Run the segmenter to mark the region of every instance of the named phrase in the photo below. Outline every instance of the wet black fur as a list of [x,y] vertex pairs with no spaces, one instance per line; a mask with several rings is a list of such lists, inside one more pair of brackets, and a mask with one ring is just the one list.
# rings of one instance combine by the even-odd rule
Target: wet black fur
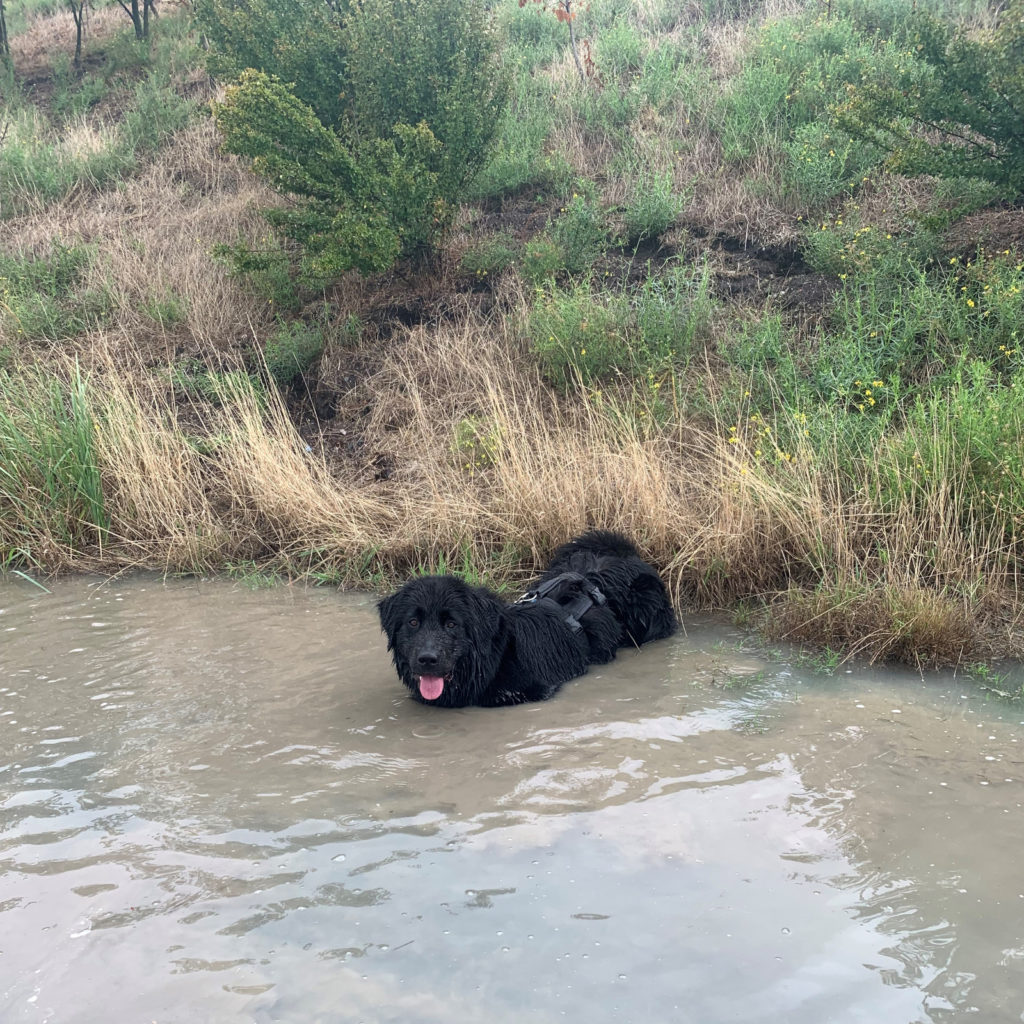
[[[546,603],[510,605],[485,588],[472,586],[453,576],[415,577],[378,605],[381,622],[400,679],[420,702],[442,707],[497,706],[549,699],[565,681],[584,674],[590,665],[612,661],[619,647],[637,645],[672,635],[677,622],[661,579],[624,536],[605,531],[591,531],[558,548],[540,583],[569,571],[581,574],[606,596],[606,605],[594,605],[581,617],[582,631],[573,632],[560,611]],[[419,694],[419,675],[444,677],[444,690],[437,700],[426,700]],[[561,604],[569,604],[579,593],[575,585],[568,583],[554,590],[552,597]]]

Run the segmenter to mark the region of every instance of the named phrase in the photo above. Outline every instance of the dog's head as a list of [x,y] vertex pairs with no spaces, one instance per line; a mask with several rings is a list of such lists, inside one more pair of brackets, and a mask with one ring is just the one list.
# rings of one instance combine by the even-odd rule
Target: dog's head
[[449,576],[425,576],[412,579],[395,593],[378,603],[381,623],[400,678],[418,700],[450,708],[476,703],[477,696],[492,680],[501,656],[505,631],[505,618],[502,604],[486,591]]

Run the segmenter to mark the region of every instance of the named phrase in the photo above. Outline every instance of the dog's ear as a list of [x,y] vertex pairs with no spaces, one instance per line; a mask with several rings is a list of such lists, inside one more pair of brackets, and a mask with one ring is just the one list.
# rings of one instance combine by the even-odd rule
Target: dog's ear
[[377,607],[382,629],[387,637],[389,649],[393,647],[399,627],[403,617],[401,613],[401,590],[379,601]]

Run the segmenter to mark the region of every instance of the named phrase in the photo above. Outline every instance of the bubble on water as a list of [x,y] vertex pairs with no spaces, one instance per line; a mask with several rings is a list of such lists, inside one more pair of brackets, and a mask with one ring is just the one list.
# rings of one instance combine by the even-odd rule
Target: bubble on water
[[338,854],[332,858],[332,861],[337,862],[341,862],[346,860],[346,854]]
[[788,927],[783,927],[781,930],[781,934],[786,935],[790,935],[792,930]]

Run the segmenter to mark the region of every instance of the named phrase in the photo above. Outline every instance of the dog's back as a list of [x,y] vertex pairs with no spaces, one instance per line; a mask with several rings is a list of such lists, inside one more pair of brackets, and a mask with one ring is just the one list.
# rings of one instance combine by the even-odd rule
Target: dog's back
[[672,635],[677,627],[677,621],[663,583],[655,569],[642,559],[633,543],[621,534],[604,530],[591,530],[560,546],[541,580],[550,579],[566,572],[582,573],[605,594],[610,608],[623,628],[622,645],[638,645]]
[[627,559],[631,558],[640,559],[639,553],[632,542],[620,534],[604,530],[591,530],[560,546],[553,555],[549,570],[585,572],[598,564],[600,559],[615,558]]

